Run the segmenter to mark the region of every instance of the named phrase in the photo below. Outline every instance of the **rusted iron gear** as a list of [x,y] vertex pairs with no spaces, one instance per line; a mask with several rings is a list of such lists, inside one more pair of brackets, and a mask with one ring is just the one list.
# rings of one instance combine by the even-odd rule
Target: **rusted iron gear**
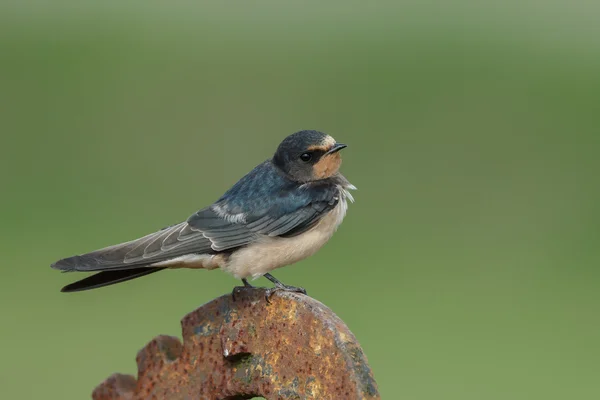
[[233,300],[231,295],[223,296],[205,304],[182,319],[183,345],[177,338],[166,336],[156,337],[137,354],[138,379],[128,375],[115,374],[96,388],[92,396],[94,400],[189,399],[248,399],[259,396],[269,399],[380,399],[376,383],[363,351],[354,336],[340,318],[319,301],[297,293],[277,292],[266,302],[264,289],[253,288],[240,290]]

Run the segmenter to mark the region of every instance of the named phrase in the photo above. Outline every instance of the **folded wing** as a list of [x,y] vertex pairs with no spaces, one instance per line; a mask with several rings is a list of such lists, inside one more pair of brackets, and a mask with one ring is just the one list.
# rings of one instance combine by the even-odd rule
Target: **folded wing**
[[211,247],[212,243],[200,232],[191,228],[186,222],[178,224],[135,240],[94,251],[83,255],[79,255],[63,259],[51,265],[54,268],[66,271],[102,271],[130,269],[168,260],[182,255],[195,253],[202,254],[215,252]]
[[249,209],[240,211],[236,207],[236,213],[228,212],[227,202],[219,202],[211,207],[199,211],[190,217],[187,222],[192,230],[200,232],[211,241],[213,250],[218,251],[230,250],[244,246],[258,240],[263,236],[274,237],[292,237],[307,231],[318,223],[320,219],[336,206],[339,201],[338,189],[322,191],[319,196],[308,195],[303,199],[293,198],[294,203],[290,204],[290,199],[282,196],[273,198],[268,201],[260,209]]

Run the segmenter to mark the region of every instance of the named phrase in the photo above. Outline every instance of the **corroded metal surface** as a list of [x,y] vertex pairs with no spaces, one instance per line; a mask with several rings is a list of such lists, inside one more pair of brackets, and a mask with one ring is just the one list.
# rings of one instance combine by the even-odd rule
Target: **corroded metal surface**
[[94,390],[93,400],[190,399],[249,399],[258,395],[270,399],[379,399],[378,389],[364,354],[356,339],[343,322],[332,311],[316,300],[299,294],[278,292],[271,297],[271,304],[266,303],[264,289],[247,289],[237,293],[234,301],[231,295],[223,296],[208,303],[188,315],[182,320],[183,344],[175,337],[158,336],[137,354],[138,379],[125,375],[113,375]]

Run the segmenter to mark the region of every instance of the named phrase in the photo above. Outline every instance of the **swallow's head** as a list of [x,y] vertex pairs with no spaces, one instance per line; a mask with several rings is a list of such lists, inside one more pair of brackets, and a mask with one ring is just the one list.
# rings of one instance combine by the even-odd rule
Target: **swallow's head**
[[296,181],[303,182],[307,182],[320,180],[328,178],[336,174],[341,166],[341,156],[339,151],[348,146],[341,143],[337,143],[332,137],[322,132],[311,130],[303,130],[295,133],[285,138],[278,148],[273,159],[274,164],[287,174],[291,178]]

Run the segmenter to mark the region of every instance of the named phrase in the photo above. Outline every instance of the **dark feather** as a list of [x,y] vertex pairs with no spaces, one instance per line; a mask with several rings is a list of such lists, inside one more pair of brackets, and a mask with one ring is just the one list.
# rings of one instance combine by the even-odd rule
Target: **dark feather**
[[131,269],[137,266],[145,266],[191,253],[202,254],[214,252],[211,248],[211,241],[196,230],[191,230],[188,225],[184,222],[132,241],[112,246],[85,254],[66,258],[51,264],[53,268],[65,271],[98,271]]
[[341,176],[316,182],[308,183],[295,182],[282,175],[272,163],[266,162],[257,167],[237,183],[211,207],[198,211],[187,220],[190,228],[200,232],[212,242],[212,247],[216,252],[244,246],[253,242],[262,235],[288,237],[297,235],[307,231],[338,204],[340,192]]
[[60,292],[75,292],[93,289],[103,287],[141,277],[165,269],[161,267],[142,267],[127,270],[109,271],[101,272],[70,284],[62,288]]

